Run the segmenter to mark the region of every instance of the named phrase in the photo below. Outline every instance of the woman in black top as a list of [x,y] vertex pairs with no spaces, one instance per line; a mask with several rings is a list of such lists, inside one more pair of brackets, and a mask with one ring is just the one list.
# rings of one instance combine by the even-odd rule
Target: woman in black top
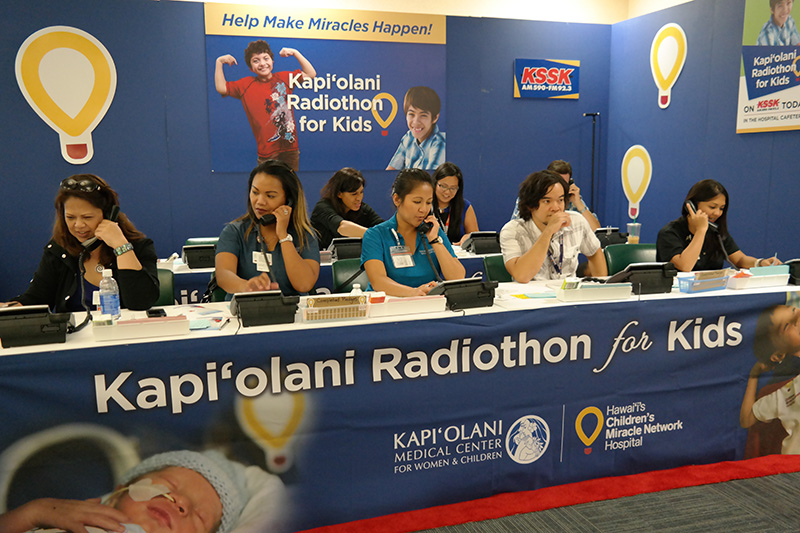
[[[78,174],[63,180],[55,200],[56,214],[52,237],[45,248],[37,270],[26,292],[14,298],[9,304],[46,304],[55,312],[79,311],[85,309],[80,297],[82,284],[86,306],[91,308],[93,294],[98,288],[104,269],[110,268],[119,286],[121,306],[136,310],[144,310],[152,306],[159,297],[159,285],[156,264],[157,258],[153,242],[137,229],[124,213],[118,212],[117,221],[108,220],[119,205],[118,194],[102,179],[92,174]],[[96,237],[96,248],[88,245]]]
[[380,224],[383,220],[370,206],[363,202],[365,180],[362,174],[357,170],[349,167],[345,167],[334,174],[321,191],[321,198],[314,208],[311,217],[312,226],[319,232],[319,243],[320,249],[327,249],[333,239],[339,237],[362,237],[367,228]]
[[681,271],[715,270],[723,268],[726,254],[737,268],[749,268],[755,266],[765,266],[782,263],[775,257],[760,259],[746,255],[739,248],[728,232],[727,223],[727,213],[730,205],[728,192],[718,181],[707,179],[699,182],[692,186],[683,203],[681,217],[669,223],[659,231],[657,239],[657,261],[671,262]]

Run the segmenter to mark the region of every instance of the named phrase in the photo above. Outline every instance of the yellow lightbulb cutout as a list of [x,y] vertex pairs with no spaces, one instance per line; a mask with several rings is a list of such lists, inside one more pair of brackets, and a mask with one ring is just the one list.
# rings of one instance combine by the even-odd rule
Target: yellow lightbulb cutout
[[[596,407],[590,406],[583,409],[579,414],[575,421],[575,430],[578,436],[587,448],[585,450],[585,454],[591,454],[591,445],[600,433],[604,424],[604,417],[601,411]],[[588,415],[593,415],[596,419],[596,426],[590,435],[587,436],[582,427],[583,419]]]
[[62,157],[71,164],[84,164],[93,158],[92,132],[105,115],[113,99],[116,90],[117,76],[114,62],[106,48],[93,36],[77,28],[64,26],[52,26],[40,30],[30,35],[19,48],[15,64],[16,78],[21,91],[28,103],[44,122],[59,134]]
[[[394,119],[397,113],[398,107],[396,99],[391,94],[384,92],[382,92],[373,97],[372,113],[377,122],[383,127],[382,136],[387,136],[388,132],[386,129]],[[392,107],[387,119],[383,119],[378,112],[376,103],[384,99],[387,100],[391,105]]]
[[629,202],[628,211],[629,217],[633,219],[637,218],[640,212],[639,205],[649,186],[652,175],[652,162],[648,152],[642,145],[634,145],[627,150],[624,156],[621,167],[621,178],[624,192]]
[[663,26],[656,34],[651,45],[650,58],[651,71],[655,82],[659,90],[658,106],[663,109],[669,106],[671,99],[671,90],[682,70],[687,56],[687,39],[682,27],[674,23],[670,23]]
[[236,404],[236,415],[240,425],[246,434],[264,451],[268,469],[272,472],[278,474],[288,471],[294,463],[294,455],[291,444],[306,414],[306,405],[305,398],[302,393],[289,394],[284,392],[276,395],[265,394],[252,398],[238,398]]

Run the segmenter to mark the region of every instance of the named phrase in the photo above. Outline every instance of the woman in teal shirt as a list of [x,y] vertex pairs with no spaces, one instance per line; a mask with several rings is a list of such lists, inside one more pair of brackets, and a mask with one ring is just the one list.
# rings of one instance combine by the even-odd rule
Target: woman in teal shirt
[[[450,242],[431,211],[434,190],[432,179],[426,171],[419,169],[403,169],[397,176],[392,187],[392,199],[397,211],[392,218],[367,230],[363,237],[361,261],[367,273],[373,289],[394,296],[424,296],[436,284],[438,271],[440,277],[446,280],[460,279],[465,276],[465,268],[455,256]],[[427,231],[419,232],[418,228],[424,221],[431,224]],[[436,273],[432,268],[427,256],[429,251]]]

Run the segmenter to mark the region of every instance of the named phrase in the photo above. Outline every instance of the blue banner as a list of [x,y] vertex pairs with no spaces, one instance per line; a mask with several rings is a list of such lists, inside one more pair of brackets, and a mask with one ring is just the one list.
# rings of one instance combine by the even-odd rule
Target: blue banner
[[[786,303],[785,293],[570,306],[296,331],[274,329],[265,333],[113,346],[0,357],[0,451],[40,432],[69,423],[89,423],[136,441],[141,456],[170,449],[221,447],[233,458],[278,475],[286,485],[291,502],[286,530],[297,530],[453,502],[601,477],[742,458],[747,433],[739,427],[739,413],[749,370],[754,363],[753,340],[758,315],[770,305]],[[32,471],[24,477],[48,495],[64,484],[74,497],[91,497],[88,467],[78,475],[42,482],[41,472]],[[20,487],[7,499],[14,507],[34,493]]]
[[[276,157],[286,152],[299,153],[299,170],[334,171],[347,166],[365,170],[383,170],[390,166],[404,169],[393,156],[413,132],[403,103],[410,88],[424,88],[427,94],[408,99],[416,107],[430,114],[430,123],[415,137],[424,152],[433,139],[442,145],[441,155],[433,161],[424,160],[406,165],[435,169],[443,160],[446,129],[446,20],[444,16],[338,10],[310,10],[239,5],[206,4],[206,41],[212,169],[216,172],[250,172],[259,158]],[[269,71],[253,71],[252,59],[268,45],[271,52]],[[264,43],[248,52],[251,64],[246,61],[247,46],[259,42]]]

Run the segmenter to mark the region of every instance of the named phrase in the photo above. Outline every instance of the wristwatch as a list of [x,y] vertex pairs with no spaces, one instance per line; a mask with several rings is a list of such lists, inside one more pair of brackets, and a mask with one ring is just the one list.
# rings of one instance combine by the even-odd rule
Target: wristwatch
[[280,244],[286,242],[293,242],[293,238],[291,234],[287,234],[287,236],[281,239],[279,239],[278,243]]
[[116,248],[115,247],[114,252],[115,256],[119,257],[120,256],[129,251],[133,250],[133,245],[129,242],[126,243]]
[[438,236],[434,239],[429,241],[429,243],[431,246],[438,243],[442,244],[442,240],[440,236]]

